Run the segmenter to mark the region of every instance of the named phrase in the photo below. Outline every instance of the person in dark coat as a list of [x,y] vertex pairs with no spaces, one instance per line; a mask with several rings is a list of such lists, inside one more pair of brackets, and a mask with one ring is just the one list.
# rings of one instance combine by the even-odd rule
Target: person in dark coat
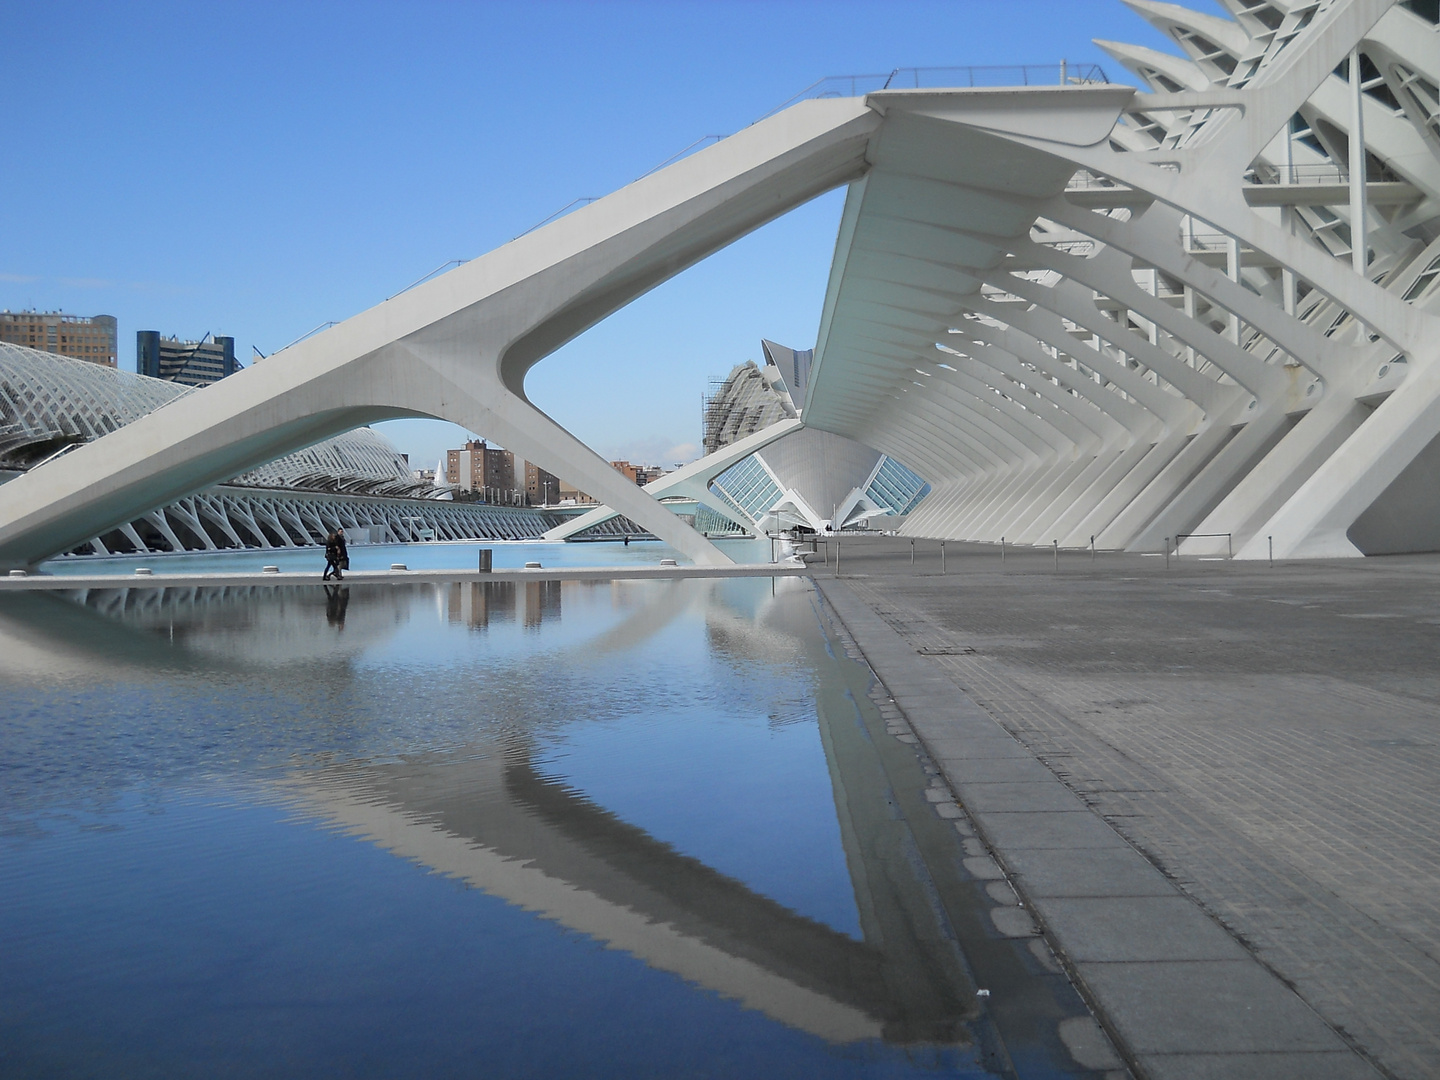
[[348,556],[348,549],[344,529],[336,529],[335,534],[338,558],[336,563],[337,567],[336,578],[340,578],[340,571],[348,571],[350,567]]
[[322,580],[330,580],[333,574],[334,580],[342,580],[341,553],[341,542],[339,530],[330,532],[326,537],[325,544],[326,565]]

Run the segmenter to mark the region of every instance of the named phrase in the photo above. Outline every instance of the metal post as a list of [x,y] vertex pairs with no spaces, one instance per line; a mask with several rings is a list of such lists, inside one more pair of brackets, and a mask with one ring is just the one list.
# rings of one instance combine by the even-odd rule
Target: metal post
[[1273,536],[1267,536],[1267,541],[1269,552],[1269,568],[1273,569]]
[[1058,539],[1052,540],[1054,560],[1054,569],[1058,572]]
[[1095,561],[1095,538],[1092,534],[1090,538],[1090,550],[1092,563]]
[[1170,566],[1170,537],[1166,536],[1164,539],[1165,563],[1167,571]]
[[1227,533],[1227,554],[1229,558],[1233,560],[1233,534]]
[[915,542],[913,537],[910,542],[910,564],[913,569],[915,563]]
[[[1366,187],[1367,176],[1363,118],[1363,97],[1358,49],[1352,49],[1348,63],[1350,98],[1350,125],[1348,151],[1350,225],[1352,249],[1352,267],[1358,275],[1366,276],[1368,263],[1368,242],[1366,222],[1366,206],[1368,199]],[[1365,344],[1366,329],[1357,318],[1359,343]]]
[[1001,545],[1002,565],[1006,560],[1006,539],[1003,535],[1001,538]]
[[[1283,183],[1292,184],[1296,182],[1293,154],[1294,134],[1294,116],[1286,124],[1282,161],[1284,172]],[[1282,306],[1286,314],[1295,315],[1297,297],[1296,277],[1293,270],[1287,266],[1281,272],[1282,288]],[[1293,207],[1281,207],[1281,225],[1286,232],[1294,234],[1297,216]]]
[[[1227,240],[1226,254],[1227,277],[1238,283],[1241,279],[1241,256],[1239,240],[1231,235]],[[1226,335],[1234,343],[1238,344],[1240,340],[1239,317],[1232,312],[1228,317]]]
[[945,540],[940,540],[940,549],[942,565],[942,575],[946,574],[946,551]]
[[834,572],[834,574],[837,578],[840,564],[841,547],[840,540],[840,535],[837,531],[836,536],[836,558]]

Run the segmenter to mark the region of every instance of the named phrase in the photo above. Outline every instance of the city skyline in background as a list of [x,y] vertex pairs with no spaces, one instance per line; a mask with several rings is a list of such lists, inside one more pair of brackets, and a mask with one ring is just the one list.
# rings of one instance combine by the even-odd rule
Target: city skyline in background
[[[977,2],[947,4],[543,4],[308,7],[55,4],[40,9],[4,4],[15,38],[32,42],[7,62],[6,92],[29,137],[6,169],[9,198],[0,209],[8,241],[0,260],[0,308],[116,316],[119,367],[135,369],[135,331],[152,328],[185,339],[232,335],[237,359],[247,365],[327,322],[357,315],[442,264],[495,249],[572,202],[613,191],[699,140],[739,130],[821,77],[910,67],[1095,61],[1126,82],[1090,38],[1122,38],[1174,51],[1117,0]],[[700,454],[701,397],[709,381],[759,353],[762,336],[802,350],[813,346],[844,192],[833,191],[742,239],[589,330],[538,365],[526,384],[531,399],[605,457],[670,466]],[[379,426],[418,467],[432,466],[470,433],[437,421],[393,421]]]

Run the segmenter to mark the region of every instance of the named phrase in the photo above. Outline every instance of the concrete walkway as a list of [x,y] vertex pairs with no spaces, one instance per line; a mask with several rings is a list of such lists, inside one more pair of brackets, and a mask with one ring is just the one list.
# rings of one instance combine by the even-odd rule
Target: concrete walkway
[[1166,570],[1164,559],[1106,554],[1036,552],[949,543],[942,577],[938,543],[920,541],[913,569],[907,539],[845,539],[840,581],[821,577],[821,587],[937,762],[1139,1074],[1152,1077],[1432,1077],[1440,1074],[1440,901],[1440,558],[1420,557],[1282,566],[1185,561]]

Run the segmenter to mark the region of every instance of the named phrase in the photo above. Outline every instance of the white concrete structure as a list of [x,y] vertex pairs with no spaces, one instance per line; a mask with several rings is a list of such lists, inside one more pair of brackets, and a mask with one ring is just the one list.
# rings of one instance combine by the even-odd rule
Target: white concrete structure
[[[879,517],[905,513],[929,486],[890,458],[849,438],[800,425],[798,415],[808,377],[810,351],[798,352],[769,341],[761,341],[768,362],[762,369],[752,361],[734,367],[716,394],[706,400],[704,444],[709,452],[701,459],[644,486],[647,493],[662,499],[678,496],[696,502],[709,513],[699,512],[695,526],[709,533],[742,530],[750,534],[801,527],[821,534]],[[603,506],[546,534],[548,540],[574,537],[617,516],[611,508]]]
[[[148,511],[76,546],[79,553],[102,554],[263,549],[317,545],[335,528],[376,540],[535,539],[556,523],[556,515],[535,508],[494,506],[451,501],[448,491],[418,481],[394,446],[376,431],[363,426],[276,459],[228,481]],[[136,421],[194,390],[185,386],[0,341],[0,482]]]
[[850,183],[803,415],[805,425],[848,437],[904,462],[936,488],[904,527],[914,535],[1155,549],[1178,535],[1251,557],[1331,556],[1440,547],[1440,499],[1430,477],[1440,416],[1440,45],[1430,4],[1389,0],[1222,0],[1230,21],[1147,0],[1129,4],[1175,40],[1184,58],[1106,44],[1153,89],[1091,84],[1011,89],[897,90],[803,102],[482,257],[286,350],[283,362],[261,364],[0,488],[0,565],[28,564],[162,503],[356,424],[405,414],[442,417],[484,433],[579,486],[703,564],[726,557],[525,400],[523,375],[537,360],[605,315],[729,241],[829,187]]
[[861,99],[809,100],[283,351],[267,360],[0,486],[0,565],[29,565],[120,523],[305,445],[369,422],[406,415],[447,419],[500,442],[516,454],[584,489],[702,564],[729,563],[725,555],[525,399],[523,382],[534,363],[600,319],[718,248],[815,195],[863,174],[869,140],[882,118]]
[[[871,95],[887,119],[871,145],[869,173],[850,188],[803,419],[899,457],[936,486],[904,527],[912,535],[1154,549],[1182,534],[1199,534],[1186,547],[1262,557],[1327,556],[1440,547],[1440,487],[1431,480],[1440,415],[1440,147],[1435,89],[1440,52],[1433,16],[1382,0],[1222,0],[1234,22],[1147,0],[1129,2],[1184,50],[1185,59],[1120,45],[1105,46],[1155,89],[1140,95],[1117,89]],[[1364,144],[1369,168],[1348,169]],[[1357,57],[1358,83],[1344,76]]]
[[[728,501],[714,492],[710,486],[715,478],[734,465],[773,442],[801,429],[800,419],[791,417],[784,419],[700,459],[666,474],[644,486],[643,491],[652,498],[679,497],[691,499],[723,516],[735,519],[735,511]],[[601,505],[585,514],[547,532],[543,540],[563,540],[587,531],[617,516],[617,511],[606,505]],[[752,527],[751,535],[759,535]]]

